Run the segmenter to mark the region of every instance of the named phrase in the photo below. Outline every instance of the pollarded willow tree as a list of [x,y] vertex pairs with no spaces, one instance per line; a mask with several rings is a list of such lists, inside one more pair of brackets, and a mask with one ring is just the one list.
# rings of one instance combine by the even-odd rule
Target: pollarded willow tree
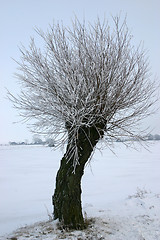
[[133,137],[139,138],[140,137],[136,131],[136,127],[139,122],[151,113],[151,107],[154,102],[153,97],[155,90],[155,85],[150,79],[148,67],[148,63],[145,52],[139,45],[136,49],[132,43],[132,37],[129,31],[125,20],[121,22],[119,17],[113,17],[113,28],[111,28],[105,20],[102,24],[99,19],[92,25],[81,24],[77,18],[72,22],[72,28],[67,28],[59,24],[53,24],[46,33],[40,30],[36,30],[39,36],[43,39],[45,44],[43,50],[38,49],[32,37],[28,50],[24,47],[20,48],[21,55],[21,59],[18,63],[20,71],[16,74],[21,85],[21,93],[16,97],[10,94],[10,98],[14,102],[14,106],[20,110],[21,116],[28,120],[35,119],[32,126],[35,132],[40,132],[57,137],[59,145],[63,145],[67,142],[66,152],[62,158],[60,168],[57,174],[55,191],[53,196],[54,214],[54,218],[60,220],[65,226],[75,229],[80,229],[84,228],[84,222],[81,204],[81,179],[84,172],[85,165],[89,160],[99,140],[106,136],[108,140],[117,139],[122,136]]

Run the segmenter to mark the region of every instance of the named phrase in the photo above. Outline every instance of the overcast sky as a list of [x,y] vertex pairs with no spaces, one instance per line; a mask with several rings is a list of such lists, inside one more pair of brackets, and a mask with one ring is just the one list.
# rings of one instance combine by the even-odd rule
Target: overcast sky
[[[85,17],[86,21],[93,22],[98,16],[101,18],[105,17],[109,19],[111,15],[115,15],[121,12],[123,17],[127,13],[127,22],[137,44],[141,41],[143,41],[145,46],[148,50],[153,77],[157,75],[157,81],[160,81],[160,0],[81,0],[77,1],[73,0],[0,0],[0,80],[0,143],[6,143],[10,141],[24,141],[25,139],[32,140],[32,135],[27,128],[26,124],[18,123],[14,124],[14,122],[19,122],[20,120],[17,110],[13,109],[12,105],[6,98],[6,92],[5,88],[7,88],[15,94],[17,93],[19,87],[14,76],[16,69],[16,64],[11,58],[18,59],[20,55],[19,52],[18,47],[21,43],[28,47],[30,36],[35,36],[34,27],[41,27],[44,31],[53,20],[62,20],[65,25],[71,25],[71,19],[76,15],[81,21]],[[150,118],[147,123],[153,128],[155,132],[160,134],[160,112],[156,112],[158,113]]]

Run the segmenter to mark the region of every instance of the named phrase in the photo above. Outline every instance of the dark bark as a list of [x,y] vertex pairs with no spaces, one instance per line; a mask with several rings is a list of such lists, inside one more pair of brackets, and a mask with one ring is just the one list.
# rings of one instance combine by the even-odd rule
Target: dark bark
[[[73,165],[73,159],[69,159],[69,155],[65,154],[61,161],[60,169],[58,171],[56,179],[56,188],[53,196],[54,214],[54,219],[58,218],[60,222],[62,222],[63,226],[70,229],[81,229],[85,228],[85,226],[82,212],[81,199],[81,179],[83,175],[85,165],[89,158],[93,150],[99,139],[99,138],[103,136],[103,130],[99,132],[96,127],[91,127],[89,128],[84,128],[79,130],[77,145],[78,149],[79,161],[79,165],[77,165],[75,171]],[[70,141],[68,141],[67,150],[70,146]],[[90,140],[89,142],[88,137]]]

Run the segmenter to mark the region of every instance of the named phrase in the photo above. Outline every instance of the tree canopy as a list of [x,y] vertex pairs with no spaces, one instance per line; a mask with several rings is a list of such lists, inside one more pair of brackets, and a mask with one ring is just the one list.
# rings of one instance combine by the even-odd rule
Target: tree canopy
[[[76,149],[76,143],[79,130],[95,126],[99,132],[101,123],[108,140],[117,139],[122,136],[128,137],[133,136],[141,136],[136,132],[137,124],[151,113],[151,107],[154,102],[154,95],[156,88],[154,81],[150,80],[149,64],[146,52],[141,45],[134,47],[131,34],[127,27],[126,20],[121,21],[120,17],[113,17],[113,22],[114,26],[112,30],[106,19],[102,22],[98,19],[93,25],[80,22],[76,17],[72,23],[72,27],[70,28],[58,23],[52,25],[45,34],[42,30],[36,29],[37,34],[44,40],[44,48],[40,49],[37,46],[33,37],[27,50],[24,46],[20,48],[21,55],[21,59],[18,63],[19,67],[19,71],[16,75],[21,85],[21,94],[17,97],[10,95],[15,107],[21,110],[21,116],[27,120],[35,119],[33,126],[34,131],[56,136],[60,145],[64,144],[70,134],[73,144],[69,152],[75,156],[75,163],[78,163],[78,155]],[[89,135],[87,135],[88,141],[90,141]]]

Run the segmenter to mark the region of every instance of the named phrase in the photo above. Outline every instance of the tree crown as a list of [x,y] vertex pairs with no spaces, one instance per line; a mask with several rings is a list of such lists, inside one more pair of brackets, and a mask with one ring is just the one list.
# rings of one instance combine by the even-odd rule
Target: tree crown
[[120,17],[113,17],[114,28],[112,30],[106,20],[102,24],[99,19],[92,25],[81,24],[76,17],[72,24],[72,28],[67,28],[59,24],[53,24],[45,34],[42,30],[35,30],[44,41],[45,47],[43,52],[37,47],[32,37],[28,50],[24,47],[20,48],[21,56],[21,61],[18,62],[20,72],[16,74],[21,83],[21,92],[18,98],[9,94],[16,108],[20,109],[22,115],[26,120],[31,119],[35,119],[33,126],[35,131],[60,136],[60,144],[63,144],[69,131],[72,136],[72,139],[76,139],[79,129],[89,128],[95,126],[99,132],[103,124],[103,130],[110,139],[116,139],[120,136],[138,136],[135,131],[137,123],[147,116],[151,113],[150,109],[154,102],[155,84],[150,79],[149,66],[146,53],[140,45],[136,48],[132,45],[132,37],[129,31],[126,22],[126,18],[121,24]]

